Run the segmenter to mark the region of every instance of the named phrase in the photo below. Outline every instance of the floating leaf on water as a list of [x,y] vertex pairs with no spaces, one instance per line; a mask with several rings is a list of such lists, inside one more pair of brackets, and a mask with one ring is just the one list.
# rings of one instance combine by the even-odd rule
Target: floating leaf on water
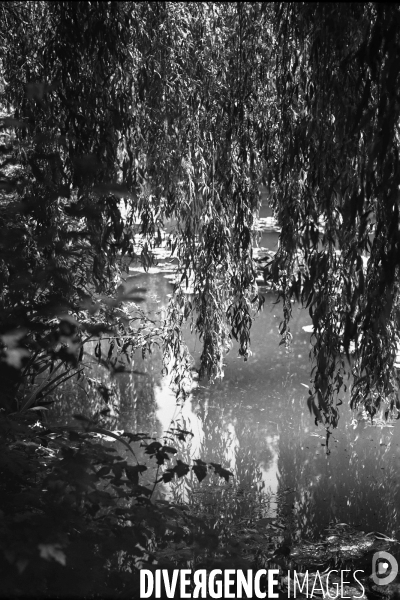
[[40,556],[48,561],[52,559],[64,566],[66,565],[66,558],[65,554],[62,550],[60,544],[39,544],[38,547],[40,551]]

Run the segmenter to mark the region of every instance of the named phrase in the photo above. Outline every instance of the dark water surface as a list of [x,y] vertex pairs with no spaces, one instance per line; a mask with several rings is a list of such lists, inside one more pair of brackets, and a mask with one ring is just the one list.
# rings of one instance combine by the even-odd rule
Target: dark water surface
[[[278,325],[281,319],[280,306],[273,304],[275,297],[267,293],[264,309],[256,318],[252,331],[252,355],[247,362],[237,356],[235,348],[226,356],[225,379],[213,385],[196,382],[189,399],[183,407],[177,407],[167,380],[161,377],[161,355],[157,351],[144,361],[138,356],[133,367],[144,375],[119,375],[111,381],[107,372],[93,362],[92,375],[113,390],[116,410],[110,427],[161,436],[170,426],[172,420],[194,433],[194,437],[184,452],[183,459],[197,458],[220,463],[234,473],[235,510],[243,517],[258,504],[262,516],[284,516],[291,521],[294,538],[314,538],[332,521],[348,523],[365,531],[378,531],[395,538],[400,538],[398,509],[400,502],[399,482],[400,444],[400,426],[378,421],[375,425],[350,411],[347,400],[341,408],[340,421],[329,442],[330,454],[326,452],[324,428],[316,426],[306,404],[310,367],[309,357],[310,335],[301,329],[310,322],[307,311],[294,306],[291,328],[293,340],[289,353],[279,343]],[[206,483],[197,487],[193,481],[180,482],[179,486],[167,486],[161,492],[175,499],[206,502],[207,495],[210,509],[218,511],[227,510],[226,483],[222,480],[219,488]],[[145,309],[154,311],[162,308],[173,288],[163,274],[138,274],[128,280],[129,287],[147,287]],[[91,391],[78,388],[78,393],[70,394],[68,403],[59,403],[56,417],[69,421],[73,412],[83,412],[89,396],[94,410],[95,396]],[[200,343],[188,334],[189,347],[198,361]]]

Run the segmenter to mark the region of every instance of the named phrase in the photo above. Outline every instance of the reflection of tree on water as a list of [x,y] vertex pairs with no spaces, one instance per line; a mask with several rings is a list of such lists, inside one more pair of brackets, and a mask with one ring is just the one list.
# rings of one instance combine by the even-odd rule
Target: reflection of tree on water
[[154,389],[160,376],[152,367],[152,363],[159,358],[152,356],[143,361],[140,357],[135,362],[135,367],[140,371],[144,371],[143,375],[132,374],[122,376],[119,381],[119,386],[121,397],[119,424],[120,428],[136,433],[142,433],[147,432],[153,434],[157,432],[157,426],[155,414],[156,405]]
[[[269,497],[265,492],[265,484],[259,456],[254,455],[251,444],[247,443],[253,436],[250,423],[245,426],[242,422],[238,428],[237,418],[220,415],[225,409],[224,402],[211,404],[203,389],[201,404],[197,404],[197,412],[186,418],[182,416],[176,421],[182,429],[190,431],[196,418],[201,423],[203,432],[200,443],[197,436],[181,445],[179,454],[181,459],[188,463],[192,463],[194,458],[200,458],[205,461],[219,463],[233,473],[234,477],[227,482],[211,473],[207,479],[200,484],[192,471],[187,477],[170,483],[170,498],[177,502],[187,503],[198,514],[204,513],[215,520],[216,525],[242,524],[264,517],[269,512]],[[259,450],[265,462],[270,461],[269,449],[266,444]],[[191,397],[192,404],[196,404],[196,389]]]
[[[124,355],[119,356],[118,364],[125,368],[125,372],[118,372],[114,374],[104,366],[96,355],[97,339],[85,343],[85,372],[86,378],[82,378],[78,386],[75,378],[68,381],[57,389],[56,401],[51,410],[52,416],[59,422],[70,422],[74,413],[82,413],[89,417],[109,407],[111,413],[102,419],[109,428],[127,429],[129,431],[157,433],[157,426],[155,416],[155,405],[154,388],[161,380],[162,359],[160,349],[155,345],[143,360],[139,349],[131,358],[133,364],[129,364]],[[144,283],[147,291],[143,304],[144,310],[149,317],[155,320],[159,318],[161,309],[158,297],[165,297],[169,289],[166,281],[162,278],[137,275],[126,280],[123,285],[125,291],[128,295]],[[111,346],[114,342],[104,339],[101,343],[102,356],[108,356]],[[115,356],[115,348],[112,355]]]
[[[348,523],[365,531],[374,529],[392,537],[399,537],[398,510],[400,495],[399,481],[396,477],[395,458],[388,450],[391,444],[391,430],[385,429],[381,430],[361,424],[360,435],[354,436],[354,431],[349,424],[345,427],[338,430],[338,442],[332,441],[333,448],[330,455],[326,455],[322,437],[318,441],[316,445],[301,439],[301,434],[281,438],[279,462],[279,481],[280,489],[295,488],[295,493],[290,496],[290,505],[281,507],[280,512],[291,518],[293,539],[305,538],[315,538],[331,521]],[[371,445],[375,452],[371,456]]]
[[[220,464],[235,473],[228,483],[214,475],[199,484],[193,473],[170,484],[160,484],[157,489],[159,498],[168,497],[178,502],[190,502],[193,509],[213,515],[217,521],[236,522],[264,515],[284,514],[291,518],[294,538],[313,537],[332,520],[358,525],[366,531],[377,530],[394,537],[399,537],[397,508],[400,498],[398,481],[396,477],[396,447],[400,458],[397,429],[378,429],[352,420],[353,415],[342,406],[342,419],[330,442],[332,453],[327,458],[324,431],[315,427],[307,409],[300,383],[305,381],[303,368],[307,359],[309,340],[301,330],[308,316],[300,310],[295,312],[294,327],[299,333],[294,335],[291,354],[278,350],[277,326],[279,318],[266,308],[259,318],[262,322],[254,331],[253,355],[244,366],[231,354],[227,357],[226,378],[212,386],[196,381],[184,407],[177,407],[173,391],[169,388],[167,379],[161,377],[161,355],[157,347],[144,361],[138,352],[133,356],[135,373],[120,373],[113,376],[95,360],[93,345],[90,377],[95,383],[73,388],[70,380],[60,390],[70,401],[59,403],[54,409],[64,422],[70,422],[72,414],[80,412],[90,398],[88,416],[107,407],[96,381],[112,392],[108,405],[112,410],[107,422],[110,429],[120,429],[162,436],[174,418],[173,425],[194,432],[194,437],[181,446],[179,458],[192,465],[195,458]],[[148,309],[158,310],[160,305],[154,298],[157,292],[162,298],[170,289],[162,277],[149,276],[146,284],[154,297],[146,300]],[[146,481],[151,481],[157,471],[149,470]],[[134,447],[141,462],[143,449]],[[277,337],[275,345],[270,342],[273,335]],[[176,464],[174,457],[166,467]],[[270,332],[270,338],[265,338],[265,330]],[[294,493],[284,494],[289,489],[295,489]],[[109,348],[104,341],[104,354]],[[176,440],[167,442],[176,447]]]
[[[51,416],[58,422],[70,423],[74,414],[83,414],[91,419],[95,414],[108,409],[109,413],[104,415],[102,420],[109,429],[125,429],[132,432],[157,432],[154,389],[161,377],[158,370],[153,368],[155,362],[159,364],[160,360],[157,350],[153,355],[144,360],[140,357],[135,358],[135,370],[143,372],[142,376],[128,371],[113,375],[93,358],[89,356],[87,361],[86,378],[77,386],[75,380],[70,380],[57,389],[57,393],[54,397],[55,402],[51,410]],[[90,342],[91,348],[87,348],[94,353],[95,342]],[[107,343],[103,342],[105,353],[108,349]]]

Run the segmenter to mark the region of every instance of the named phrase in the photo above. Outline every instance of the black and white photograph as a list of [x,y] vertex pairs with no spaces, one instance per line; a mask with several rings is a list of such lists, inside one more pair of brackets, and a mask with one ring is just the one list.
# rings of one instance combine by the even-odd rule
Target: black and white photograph
[[224,599],[304,599],[399,600],[400,587],[400,2],[265,2],[1,0],[0,5],[0,599],[65,600]]

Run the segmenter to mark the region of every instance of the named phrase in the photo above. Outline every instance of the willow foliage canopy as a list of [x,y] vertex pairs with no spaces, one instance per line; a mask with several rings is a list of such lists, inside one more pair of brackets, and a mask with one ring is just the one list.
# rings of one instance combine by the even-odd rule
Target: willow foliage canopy
[[[202,338],[201,374],[214,378],[222,374],[224,354],[236,338],[243,358],[249,354],[252,318],[263,303],[256,284],[255,223],[260,204],[260,184],[265,183],[281,230],[279,250],[264,274],[277,288],[284,307],[281,335],[290,344],[291,299],[295,298],[308,307],[314,324],[313,351],[315,362],[309,406],[327,427],[335,426],[351,342],[357,348],[352,363],[352,403],[363,403],[372,415],[384,401],[389,410],[398,405],[398,380],[393,366],[398,346],[399,266],[399,120],[400,8],[397,4],[353,3],[6,2],[0,4],[1,63],[4,80],[2,132],[15,131],[11,146],[2,146],[2,198],[0,210],[2,313],[0,319],[4,382],[2,406],[10,410],[23,406],[21,380],[61,364],[68,374],[79,371],[85,339],[111,331],[120,341],[103,362],[115,368],[115,353],[148,348],[155,336],[163,345],[167,365],[174,372],[178,398],[183,398],[191,361],[182,339],[182,325],[188,319]],[[127,256],[149,267],[165,222],[176,223],[171,251],[179,258],[179,278],[165,321],[152,329],[143,313],[133,323],[122,309],[116,289],[121,257]],[[191,277],[195,294],[189,299],[180,288]],[[121,218],[121,198],[126,206],[126,217]]]

